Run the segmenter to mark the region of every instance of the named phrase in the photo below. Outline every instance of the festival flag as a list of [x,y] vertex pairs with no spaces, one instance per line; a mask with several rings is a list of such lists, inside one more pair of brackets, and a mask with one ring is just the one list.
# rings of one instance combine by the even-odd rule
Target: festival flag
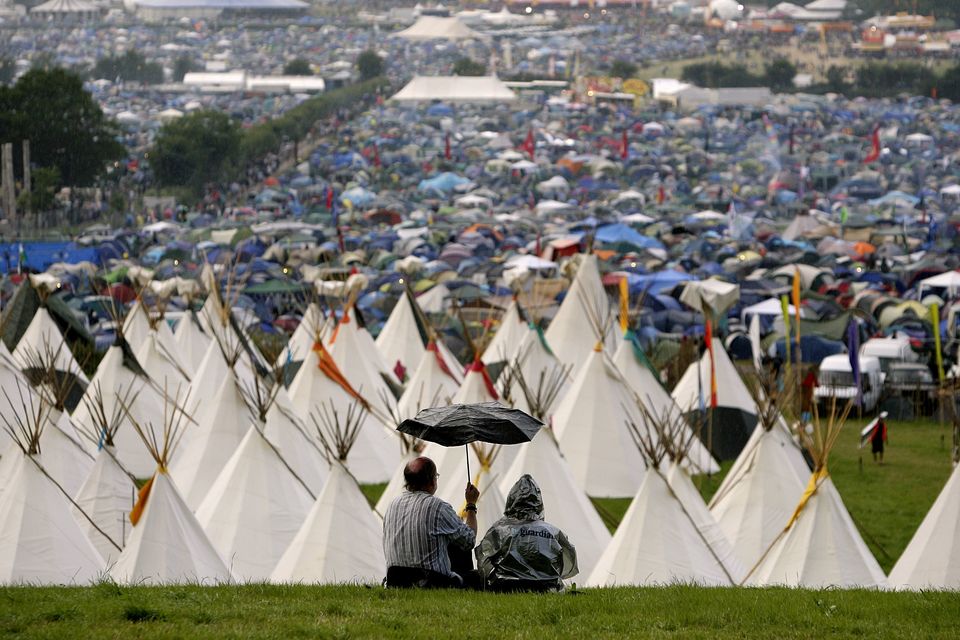
[[801,297],[801,279],[799,269],[796,265],[792,285],[792,301],[795,308],[795,326],[797,346],[799,348],[801,335],[800,337]]
[[451,148],[450,135],[448,131],[445,137],[445,143],[444,156],[447,161],[451,160]]
[[754,364],[758,373],[762,371],[762,350],[760,336],[760,323],[758,314],[753,314],[749,328],[749,335],[753,357]]
[[788,369],[791,365],[791,347],[792,343],[789,310],[789,303],[788,298],[785,294],[780,297],[782,314],[784,325],[785,347],[787,365]]
[[879,126],[876,126],[873,131],[871,139],[872,141],[872,146],[871,151],[864,159],[864,163],[869,164],[878,160],[880,156],[880,147]]
[[381,168],[381,161],[378,144],[374,143],[373,147],[373,151],[374,165],[377,169]]
[[658,186],[657,197],[657,204],[663,204],[666,197],[665,190],[662,184]]
[[858,327],[856,321],[851,320],[848,327],[848,355],[853,377],[854,384],[857,390],[855,402],[858,407],[862,405],[862,396],[861,373],[859,358],[859,338]]
[[625,128],[622,133],[621,145],[620,152],[620,158],[624,161],[628,159],[629,153],[629,146],[627,132]]
[[622,333],[626,333],[629,326],[629,285],[626,277],[622,277],[619,282],[619,299],[620,307],[619,314],[620,326]]
[[23,269],[26,265],[27,259],[27,255],[23,244],[21,241],[18,248],[18,274],[22,274]]
[[541,256],[541,231],[538,229],[536,237],[535,250],[535,255],[539,257]]
[[934,303],[930,306],[930,310],[934,332],[935,353],[938,375],[938,379],[941,385],[944,383],[944,372],[941,341],[940,319],[939,304]]
[[528,153],[531,160],[533,160],[535,155],[535,140],[534,135],[532,129],[530,129],[526,137],[524,142],[520,148]]
[[846,224],[849,216],[849,211],[846,205],[842,205],[840,212],[840,219],[841,225]]
[[327,186],[325,196],[325,201],[326,209],[331,210],[333,209],[334,194],[334,190],[331,186]]
[[718,391],[713,344],[713,334],[711,321],[708,315],[706,320],[705,333],[705,339],[710,361],[710,409],[716,409],[718,405]]

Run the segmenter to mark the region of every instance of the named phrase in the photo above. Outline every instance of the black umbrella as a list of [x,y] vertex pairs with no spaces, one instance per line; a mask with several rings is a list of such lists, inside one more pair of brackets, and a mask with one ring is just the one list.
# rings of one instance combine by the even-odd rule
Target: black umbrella
[[[539,432],[543,423],[522,411],[506,407],[496,402],[473,404],[457,404],[421,410],[415,417],[403,421],[398,427],[398,431],[428,441],[449,447],[463,445],[478,441],[496,444],[517,444],[530,441]],[[467,456],[467,469],[469,478],[469,456]]]

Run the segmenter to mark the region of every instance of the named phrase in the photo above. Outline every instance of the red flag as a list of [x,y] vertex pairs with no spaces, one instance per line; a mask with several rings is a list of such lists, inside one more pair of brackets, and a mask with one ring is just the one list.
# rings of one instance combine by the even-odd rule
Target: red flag
[[345,251],[345,243],[343,233],[341,228],[338,224],[336,228],[339,249],[342,255]]
[[445,139],[445,147],[444,156],[447,161],[451,160],[451,152],[450,135],[451,134],[447,133]]
[[374,144],[373,148],[374,162],[374,166],[379,169],[381,166],[381,161],[379,152],[379,148],[377,144]]
[[710,364],[710,409],[716,409],[718,405],[716,372],[713,345],[712,325],[711,320],[707,317],[705,331],[705,340],[709,354]]
[[528,153],[532,161],[535,154],[535,142],[534,135],[532,129],[530,129],[523,144],[522,144],[520,148]]
[[333,206],[334,192],[333,188],[328,186],[326,192],[326,201],[325,203],[328,210],[332,209]]
[[627,160],[629,152],[628,140],[627,131],[624,129],[622,133],[621,147],[620,152],[620,156],[621,160]]
[[541,254],[541,234],[539,230],[538,230],[536,238],[535,251],[535,255],[539,257]]
[[870,153],[864,158],[864,162],[868,164],[879,160],[880,152],[879,125],[874,128],[872,136],[872,148]]
[[666,194],[663,185],[658,186],[657,199],[657,204],[662,204],[665,200]]

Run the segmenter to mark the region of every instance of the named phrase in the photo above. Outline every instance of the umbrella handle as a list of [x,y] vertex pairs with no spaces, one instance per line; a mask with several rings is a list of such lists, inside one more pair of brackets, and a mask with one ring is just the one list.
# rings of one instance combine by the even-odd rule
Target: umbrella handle
[[469,445],[465,444],[466,461],[467,475],[468,485],[471,481],[470,469],[469,458]]

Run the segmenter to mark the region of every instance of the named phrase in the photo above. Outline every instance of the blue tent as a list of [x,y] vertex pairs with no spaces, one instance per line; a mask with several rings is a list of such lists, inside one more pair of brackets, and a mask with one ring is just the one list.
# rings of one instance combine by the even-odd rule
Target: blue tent
[[663,248],[663,244],[653,238],[646,236],[629,226],[622,223],[616,223],[599,228],[596,233],[595,238],[600,243],[622,246],[627,245],[640,249]]
[[[844,353],[846,349],[843,343],[814,335],[802,335],[800,341],[800,350],[803,363],[818,363],[828,356]],[[777,341],[776,348],[777,356],[785,361],[786,355],[785,339],[781,338]],[[797,359],[797,345],[796,340],[791,340],[792,358]]]
[[445,194],[449,193],[454,190],[457,186],[471,182],[466,178],[450,172],[444,172],[432,178],[421,180],[418,186],[418,190],[426,192],[439,192]]

